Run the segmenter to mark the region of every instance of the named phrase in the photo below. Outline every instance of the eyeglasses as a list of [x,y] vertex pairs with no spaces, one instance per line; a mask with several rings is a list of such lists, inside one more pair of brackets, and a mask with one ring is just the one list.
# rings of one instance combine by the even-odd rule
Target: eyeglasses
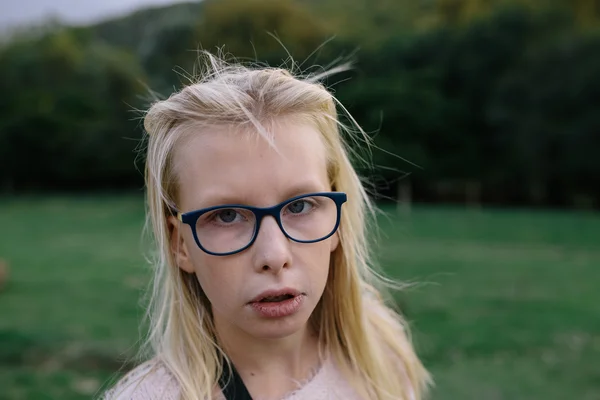
[[266,216],[274,217],[285,236],[291,240],[301,243],[312,243],[324,240],[334,234],[339,227],[342,204],[347,201],[347,194],[340,192],[323,192],[306,194],[294,197],[271,207],[261,208],[237,204],[221,205],[183,213],[177,212],[178,219],[191,227],[196,244],[206,253],[219,256],[231,255],[243,251],[252,245],[256,239],[262,219]]

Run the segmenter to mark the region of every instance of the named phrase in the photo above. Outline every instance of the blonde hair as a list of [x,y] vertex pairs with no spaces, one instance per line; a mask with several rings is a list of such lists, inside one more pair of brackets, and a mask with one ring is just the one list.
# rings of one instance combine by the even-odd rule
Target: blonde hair
[[[404,319],[384,303],[382,293],[387,281],[374,269],[368,237],[376,211],[350,161],[351,149],[341,136],[343,132],[353,135],[359,132],[368,139],[358,125],[320,81],[324,78],[345,68],[341,66],[319,74],[300,76],[282,68],[252,67],[227,62],[207,52],[202,52],[206,62],[199,78],[165,100],[155,102],[145,115],[144,126],[148,134],[146,171],[148,218],[158,250],[148,312],[150,328],[146,344],[150,357],[157,359],[177,381],[183,399],[212,399],[222,368],[223,353],[218,344],[209,306],[195,275],[186,273],[176,266],[171,249],[167,218],[178,199],[173,153],[183,139],[199,126],[249,126],[269,140],[266,126],[278,118],[297,117],[314,124],[322,135],[328,155],[328,173],[332,190],[347,192],[348,200],[344,206],[339,230],[340,244],[332,255],[329,276],[323,296],[311,319],[319,335],[320,351],[329,354],[364,399],[421,399],[429,382],[429,376],[415,353]],[[354,131],[346,127],[337,115],[339,106],[355,127]]]

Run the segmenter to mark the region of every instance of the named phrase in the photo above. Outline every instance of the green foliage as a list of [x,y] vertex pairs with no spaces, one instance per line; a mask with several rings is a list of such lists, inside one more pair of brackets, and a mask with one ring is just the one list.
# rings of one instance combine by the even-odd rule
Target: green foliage
[[433,16],[431,11],[433,2],[427,1],[395,0],[380,0],[376,1],[364,0],[297,0],[298,3],[305,5],[322,18],[336,35],[366,47],[377,46],[380,42],[393,36],[405,34],[417,29],[429,28],[433,23]]
[[109,20],[84,28],[94,39],[109,43],[114,46],[125,48],[139,55],[148,54],[150,42],[160,36],[163,29],[181,25],[185,26],[196,22],[200,15],[202,6],[200,1],[178,3],[168,7],[155,7],[142,9],[124,17]]
[[547,195],[566,196],[593,192],[594,188],[600,187],[600,163],[596,161],[595,153],[600,149],[600,120],[597,116],[597,105],[600,100],[600,84],[594,77],[600,75],[600,59],[589,56],[600,51],[600,36],[580,37],[569,36],[537,48],[525,57],[520,64],[507,73],[498,84],[487,114],[492,130],[509,150],[515,163],[515,167],[523,173],[521,184],[531,188],[541,188],[540,201]]
[[[0,190],[41,188],[123,186],[140,186],[140,175],[134,167],[136,141],[141,133],[131,109],[147,106],[140,99],[146,85],[162,98],[193,79],[198,48],[229,53],[239,60],[290,66],[289,54],[304,68],[310,65],[327,66],[331,61],[355,52],[356,70],[327,81],[365,130],[375,135],[374,171],[363,171],[376,180],[380,194],[394,197],[397,183],[409,174],[415,200],[463,201],[469,185],[478,188],[479,200],[505,204],[600,205],[599,163],[594,155],[600,150],[597,135],[600,118],[593,108],[599,101],[596,75],[600,75],[599,9],[594,1],[545,0],[533,3],[523,0],[366,1],[362,0],[210,0],[144,10],[122,18],[87,27],[69,28],[15,37],[0,49],[0,88],[5,94],[0,101],[0,157],[5,167],[0,173]],[[34,172],[43,168],[44,178]],[[336,40],[319,47],[336,35]]]
[[[375,141],[384,151],[375,152],[375,162],[382,167],[379,172],[388,184],[412,172],[411,183],[417,187],[417,196],[443,198],[439,185],[454,186],[456,192],[468,182],[479,182],[483,197],[498,202],[530,202],[544,204],[573,204],[598,197],[597,169],[600,165],[588,152],[600,149],[596,134],[599,118],[592,116],[592,106],[598,102],[598,91],[591,76],[600,73],[598,66],[600,47],[594,33],[581,33],[568,15],[527,11],[520,7],[507,7],[476,20],[460,28],[437,28],[426,32],[393,38],[366,52],[359,65],[361,74],[356,83],[339,90],[338,95],[369,130],[379,130]],[[464,192],[452,195],[464,198]],[[584,142],[589,149],[579,148]]]
[[269,0],[208,0],[205,5],[197,33],[198,40],[202,47],[213,51],[217,48],[222,48],[240,60],[261,61],[279,65],[288,59],[287,50],[292,55],[294,59],[301,60],[307,57],[330,36],[325,24],[296,3],[290,0],[273,1]]
[[127,138],[136,138],[136,123],[130,109],[137,101],[136,96],[141,93],[143,75],[135,59],[126,53],[100,43],[82,40],[68,30],[61,30],[39,39],[16,40],[0,52],[0,91],[4,94],[0,99],[0,156],[5,167],[0,170],[0,181],[5,189],[10,190],[94,188],[98,186],[131,185],[137,173],[133,165],[135,142]]

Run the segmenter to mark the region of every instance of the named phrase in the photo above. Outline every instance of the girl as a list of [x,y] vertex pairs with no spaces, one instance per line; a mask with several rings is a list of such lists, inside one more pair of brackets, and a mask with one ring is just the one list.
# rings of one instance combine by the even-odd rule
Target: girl
[[151,302],[148,360],[128,374],[106,397],[112,399],[276,399],[421,400],[430,378],[414,352],[403,319],[384,304],[378,288],[383,280],[373,271],[369,254],[367,219],[374,209],[351,163],[341,133],[343,127],[338,118],[335,97],[318,82],[326,75],[298,78],[283,69],[248,67],[228,64],[205,52],[208,61],[199,81],[149,108],[143,124],[148,134],[146,170],[148,213],[158,250]]

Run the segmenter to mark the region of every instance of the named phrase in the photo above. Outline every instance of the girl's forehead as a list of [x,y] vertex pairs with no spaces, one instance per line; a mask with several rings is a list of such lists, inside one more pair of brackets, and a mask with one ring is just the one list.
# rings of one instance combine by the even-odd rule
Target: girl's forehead
[[263,199],[267,203],[307,191],[328,190],[329,186],[326,164],[326,155],[320,132],[314,127],[308,124],[277,124],[269,131],[270,137],[264,137],[261,133],[225,128],[198,132],[179,151],[175,164],[180,185],[180,195],[195,207],[201,207],[235,200],[256,203]]
[[[256,128],[248,126],[221,126],[201,127],[189,129],[185,138],[176,149],[175,158],[184,159],[196,158],[201,154],[205,157],[218,154],[221,158],[233,158],[239,161],[248,161],[252,163],[266,157],[274,158],[273,161],[282,162],[294,161],[298,162],[308,153],[314,156],[325,156],[326,151],[323,138],[321,133],[314,124],[288,119],[280,119],[264,127]],[[244,158],[246,154],[253,156]]]

